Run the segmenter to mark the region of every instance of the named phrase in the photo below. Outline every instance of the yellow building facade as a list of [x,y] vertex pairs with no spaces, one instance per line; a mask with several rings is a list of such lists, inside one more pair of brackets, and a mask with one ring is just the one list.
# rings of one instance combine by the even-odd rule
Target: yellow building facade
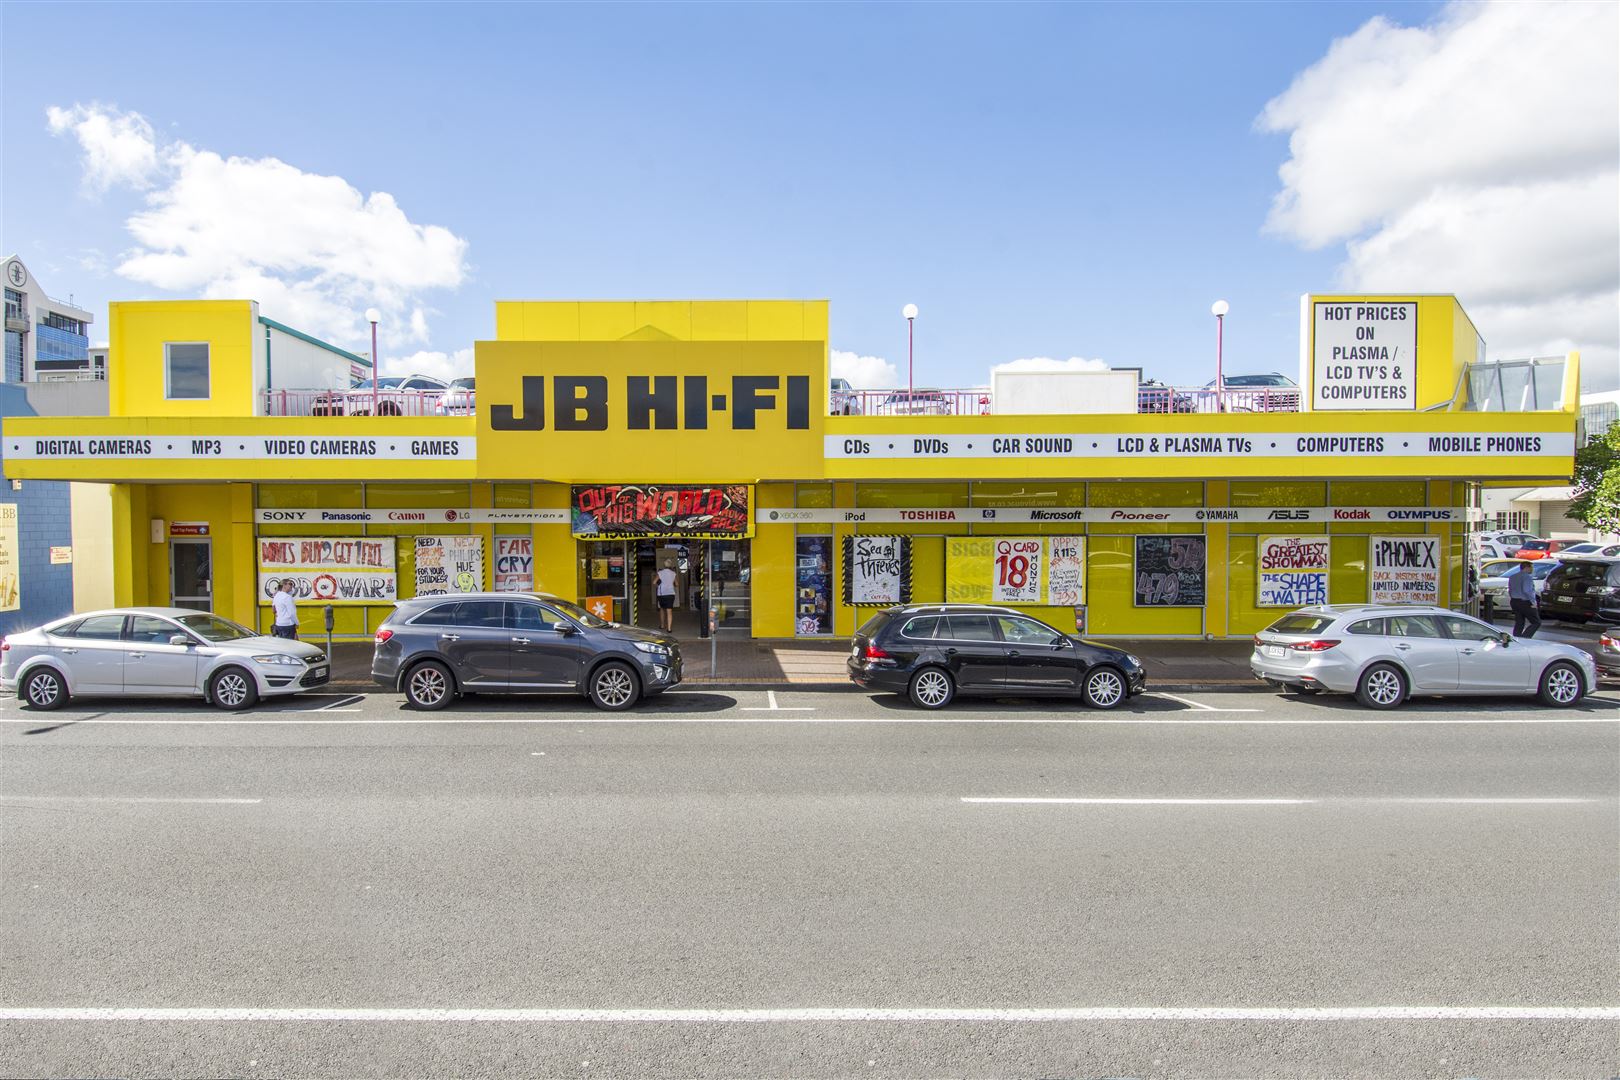
[[[1578,360],[1562,368],[1564,407],[1534,412],[1469,412],[1457,389],[1483,350],[1473,325],[1451,296],[1309,297],[1303,301],[1300,410],[1048,415],[828,415],[828,306],[824,301],[496,302],[495,339],[476,343],[477,406],[472,415],[394,415],[317,405],[305,415],[278,415],[261,376],[257,324],[247,302],[151,302],[113,305],[111,417],[7,419],[2,434],[7,478],[92,481],[111,485],[113,585],[116,603],[205,606],[237,621],[267,627],[274,580],[297,581],[305,633],[318,632],[330,604],[338,636],[369,636],[397,600],[424,592],[530,588],[609,608],[619,620],[653,623],[652,575],[666,563],[678,570],[681,632],[701,634],[711,613],[719,629],[767,637],[842,637],[886,603],[976,600],[1015,604],[1052,623],[1102,636],[1247,636],[1299,602],[1426,599],[1458,607],[1470,602],[1468,540],[1481,483],[1568,480],[1573,458]],[[165,367],[176,354],[206,365],[206,398]]]

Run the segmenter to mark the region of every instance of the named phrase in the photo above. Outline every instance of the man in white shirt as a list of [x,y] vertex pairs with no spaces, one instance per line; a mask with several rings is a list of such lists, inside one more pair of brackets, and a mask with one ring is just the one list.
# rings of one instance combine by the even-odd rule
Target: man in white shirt
[[295,601],[291,591],[293,583],[290,579],[284,579],[280,582],[278,590],[272,599],[272,606],[274,614],[273,635],[279,637],[293,639],[297,639],[297,614]]

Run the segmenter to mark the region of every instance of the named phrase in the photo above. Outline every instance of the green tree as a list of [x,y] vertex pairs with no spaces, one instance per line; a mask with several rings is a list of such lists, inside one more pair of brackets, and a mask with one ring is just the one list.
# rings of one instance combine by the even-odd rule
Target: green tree
[[1620,532],[1620,422],[1616,422],[1602,435],[1593,439],[1576,454],[1573,484],[1576,497],[1570,503],[1569,515],[1592,528],[1608,532]]

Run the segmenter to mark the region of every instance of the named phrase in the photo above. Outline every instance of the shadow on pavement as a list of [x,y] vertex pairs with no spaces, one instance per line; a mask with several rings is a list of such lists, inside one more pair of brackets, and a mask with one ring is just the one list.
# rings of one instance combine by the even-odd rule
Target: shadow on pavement
[[[458,711],[464,712],[518,714],[578,713],[581,708],[590,708],[582,697],[572,694],[528,695],[490,695],[468,694],[437,713],[410,709],[400,697],[391,708],[385,707],[384,712],[412,716],[442,716],[452,719]],[[592,709],[591,714],[600,717],[620,717],[655,720],[661,716],[698,715],[724,712],[735,708],[739,702],[729,694],[684,691],[678,694],[663,694],[644,699],[624,714]]]

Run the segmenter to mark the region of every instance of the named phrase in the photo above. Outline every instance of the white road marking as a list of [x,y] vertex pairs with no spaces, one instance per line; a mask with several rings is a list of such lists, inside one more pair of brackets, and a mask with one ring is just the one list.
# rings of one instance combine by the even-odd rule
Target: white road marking
[[767,691],[768,707],[740,707],[742,711],[798,712],[809,711],[817,711],[812,707],[783,707],[779,705],[775,690]]
[[[271,725],[429,725],[526,724],[538,725],[621,724],[951,724],[1004,725],[1008,724],[1162,726],[1337,726],[1362,727],[1448,725],[1620,725],[1620,716],[1558,716],[1542,718],[1404,718],[1366,717],[1344,718],[1232,718],[1198,715],[1053,717],[1049,715],[965,716],[903,716],[788,718],[723,715],[674,716],[633,714],[624,715],[543,717],[539,716],[443,718],[394,717],[359,719],[269,719],[238,717],[227,719],[125,718],[121,719],[60,717],[55,722],[63,726],[106,725],[223,725],[234,726]],[[0,724],[39,725],[46,722],[38,716],[0,718]],[[336,712],[356,712],[360,709],[322,711],[324,717]],[[319,710],[280,710],[279,714]],[[1232,712],[1253,712],[1259,710],[1218,710]]]
[[968,804],[1095,805],[1298,805],[1314,803],[1316,799],[1280,798],[1138,798],[1082,797],[963,797],[959,801]]
[[1143,696],[1153,696],[1169,699],[1201,711],[1217,713],[1256,713],[1262,711],[1257,708],[1237,708],[1215,707],[1173,694],[1160,691],[1149,691]]
[[181,804],[224,805],[249,805],[262,803],[263,799],[253,798],[110,797],[6,795],[0,795],[0,801],[77,803]]
[[1578,805],[1601,801],[1593,798],[1413,798],[1397,797],[1257,798],[1143,797],[962,797],[959,801],[965,804],[1062,805],[1185,805],[1208,806],[1231,805],[1306,805],[1360,803],[1386,803],[1416,805]]
[[575,1009],[475,1008],[290,1008],[0,1007],[0,1021],[220,1022],[542,1023],[546,1024],[619,1023],[710,1024],[786,1023],[937,1023],[942,1022],[1013,1023],[1153,1021],[1247,1021],[1274,1022],[1451,1020],[1456,1021],[1620,1021],[1620,1006],[1489,1006],[1197,1007],[951,1008],[579,1008]]

